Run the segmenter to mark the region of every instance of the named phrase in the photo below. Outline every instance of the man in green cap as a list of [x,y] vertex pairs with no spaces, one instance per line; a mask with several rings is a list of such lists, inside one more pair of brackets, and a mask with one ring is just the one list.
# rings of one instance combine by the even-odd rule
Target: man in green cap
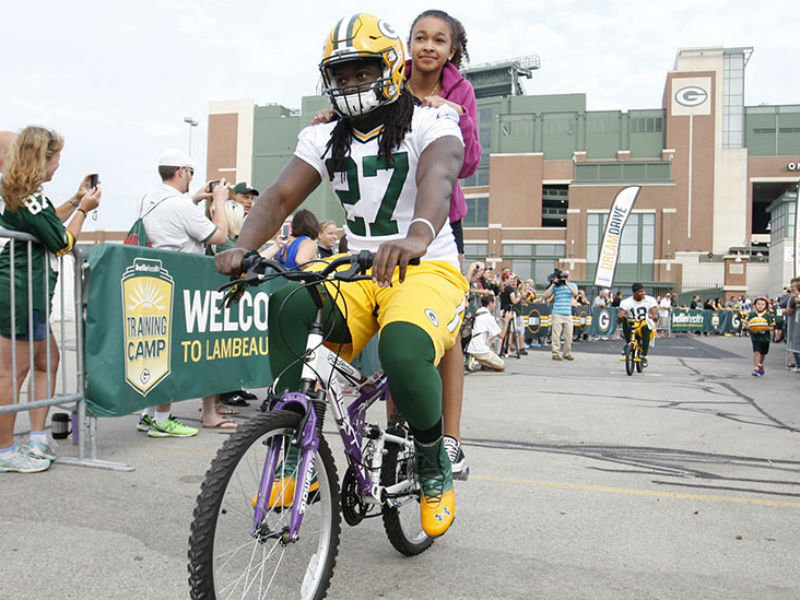
[[245,182],[239,182],[234,187],[232,191],[234,200],[243,206],[246,214],[248,213],[255,199],[258,195],[258,191],[250,186]]

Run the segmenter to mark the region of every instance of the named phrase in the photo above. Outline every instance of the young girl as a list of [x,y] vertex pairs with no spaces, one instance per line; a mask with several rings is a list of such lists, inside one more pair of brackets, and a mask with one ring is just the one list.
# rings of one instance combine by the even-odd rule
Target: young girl
[[[441,10],[427,10],[416,17],[412,24],[408,45],[410,59],[406,61],[406,88],[425,106],[438,107],[446,103],[460,114],[459,125],[464,143],[464,160],[459,176],[460,180],[474,174],[481,160],[481,147],[478,141],[476,99],[472,86],[459,72],[463,58],[469,59],[466,33],[460,21]],[[462,220],[468,211],[462,188],[457,184],[451,196],[449,218],[461,259],[464,254]]]
[[[442,10],[426,10],[416,17],[412,24],[407,44],[409,57],[406,63],[406,87],[424,106],[437,107],[447,104],[459,114],[459,126],[464,144],[464,160],[458,176],[461,180],[474,174],[481,160],[481,147],[478,139],[476,99],[472,86],[459,72],[463,59],[469,60],[466,34],[461,22]],[[463,397],[463,355],[461,346],[457,343],[445,353],[440,365],[443,382],[443,415],[446,445],[455,477],[465,479],[469,472],[460,442],[460,422]],[[459,261],[463,262],[464,251],[462,221],[467,212],[466,200],[457,181],[450,199],[449,219],[459,254]]]
[[[437,107],[447,104],[459,114],[459,126],[464,144],[464,159],[458,176],[461,180],[474,174],[481,160],[481,147],[478,139],[476,99],[473,87],[459,72],[463,59],[469,59],[466,33],[460,21],[441,10],[427,10],[414,18],[407,43],[409,58],[405,64],[405,87],[422,106]],[[460,422],[463,397],[463,351],[457,343],[444,354],[439,367],[443,381],[443,415],[445,426],[445,442],[453,467],[453,475],[458,479],[467,479],[469,472],[460,443]],[[468,210],[461,186],[456,182],[450,200],[449,220],[459,255],[459,262],[463,263],[464,251],[462,221]],[[332,111],[323,110],[317,113],[311,124],[331,121],[335,117]],[[390,401],[386,406],[390,414],[393,408]]]
[[768,303],[767,298],[763,296],[759,296],[753,303],[753,310],[743,321],[745,327],[750,331],[750,335],[753,351],[753,360],[754,368],[752,374],[754,376],[764,376],[763,362],[769,350],[771,332],[774,326],[774,316],[767,311]]
[[[29,372],[35,392],[29,401],[53,397],[60,355],[47,318],[50,313],[58,273],[51,267],[55,257],[69,252],[79,236],[88,213],[98,206],[102,194],[99,186],[90,187],[91,175],[84,177],[76,194],[61,206],[55,207],[42,190],[42,185],[52,179],[58,167],[64,142],[62,137],[52,130],[31,126],[24,129],[16,136],[5,159],[5,171],[0,182],[0,227],[33,235],[39,240],[27,252],[25,243],[7,244],[0,254],[0,406],[11,404]],[[29,442],[21,447],[14,444],[13,434],[16,413],[0,415],[0,472],[17,472],[28,473],[46,470],[56,458],[57,445],[45,429],[48,407],[30,410],[31,431]],[[14,323],[11,322],[12,288],[14,292]],[[27,279],[28,267],[32,273],[30,288]],[[12,259],[14,270],[13,282],[11,276]],[[31,362],[29,344],[33,345]],[[33,314],[28,313],[29,300]]]

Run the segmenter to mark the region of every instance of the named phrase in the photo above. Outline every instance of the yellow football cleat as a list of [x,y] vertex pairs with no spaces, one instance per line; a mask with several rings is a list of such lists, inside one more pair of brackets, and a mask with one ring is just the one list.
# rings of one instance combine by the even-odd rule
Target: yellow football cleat
[[451,489],[437,496],[428,496],[423,492],[420,505],[421,526],[426,534],[432,537],[438,537],[445,533],[453,522],[455,518],[455,496],[454,491],[451,486]]
[[416,473],[421,488],[420,507],[420,515],[422,528],[425,533],[432,537],[437,537],[445,533],[454,521],[456,512],[451,466],[443,442],[443,437],[429,445],[423,444],[415,440],[415,459]]

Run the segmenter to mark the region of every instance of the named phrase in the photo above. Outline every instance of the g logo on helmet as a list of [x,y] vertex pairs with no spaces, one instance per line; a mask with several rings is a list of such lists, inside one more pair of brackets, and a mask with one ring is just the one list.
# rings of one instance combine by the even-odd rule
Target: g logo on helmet
[[698,86],[687,86],[677,91],[675,95],[675,100],[683,106],[692,107],[698,106],[704,103],[708,97],[707,91]]
[[377,24],[379,31],[386,37],[392,39],[398,39],[399,37],[391,25],[382,19],[378,19]]

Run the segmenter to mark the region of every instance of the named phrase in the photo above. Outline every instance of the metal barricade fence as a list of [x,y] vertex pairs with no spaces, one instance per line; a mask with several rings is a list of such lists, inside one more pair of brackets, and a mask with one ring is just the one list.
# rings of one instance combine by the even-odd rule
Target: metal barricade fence
[[[25,233],[0,228],[0,246],[9,259],[9,279],[10,335],[3,335],[10,340],[10,365],[11,404],[0,404],[0,415],[59,406],[78,416],[73,420],[73,443],[78,446],[78,457],[58,457],[58,463],[118,470],[133,470],[130,466],[97,459],[97,445],[96,418],[88,418],[86,412],[86,390],[83,329],[84,306],[83,263],[80,250],[75,246],[69,254],[58,257],[49,252],[42,254],[43,293],[44,321],[52,335],[46,335],[44,340],[46,355],[44,377],[46,390],[37,389],[33,340],[20,338],[16,335],[18,319],[27,318],[27,332],[33,333],[35,268],[33,253],[34,246],[40,244],[35,237]],[[22,381],[18,381],[17,374],[21,351],[27,353],[28,375]],[[17,294],[26,290],[25,301],[27,317],[17,313]],[[47,261],[57,261],[57,282],[51,282]],[[25,257],[26,273],[19,274],[15,262],[22,252]],[[51,354],[55,342],[60,358],[57,364],[53,364]],[[55,285],[52,314],[49,293],[51,285]],[[23,277],[26,285],[18,290],[16,280]],[[71,269],[72,277],[66,276]]]
[[800,311],[795,310],[793,316],[784,315],[786,326],[786,365],[796,364],[794,366],[800,366],[796,360],[800,355]]

